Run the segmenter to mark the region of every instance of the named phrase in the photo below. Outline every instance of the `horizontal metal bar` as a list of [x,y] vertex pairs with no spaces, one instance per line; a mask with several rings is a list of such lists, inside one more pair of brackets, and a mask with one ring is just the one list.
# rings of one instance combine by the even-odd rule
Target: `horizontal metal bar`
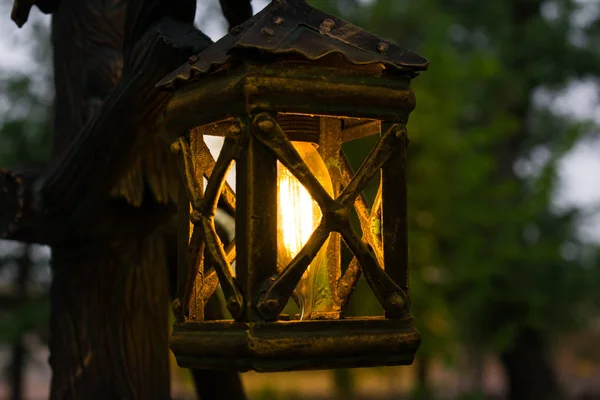
[[381,129],[381,121],[370,121],[349,126],[343,129],[342,130],[342,141],[345,142],[358,139],[372,135],[379,134]]

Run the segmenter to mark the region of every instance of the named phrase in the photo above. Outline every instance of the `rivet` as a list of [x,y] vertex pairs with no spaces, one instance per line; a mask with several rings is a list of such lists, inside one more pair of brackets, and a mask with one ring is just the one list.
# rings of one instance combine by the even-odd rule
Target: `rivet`
[[243,30],[241,26],[239,25],[236,26],[232,28],[231,27],[230,34],[233,36],[235,36],[239,35],[242,31]]
[[188,63],[191,65],[197,62],[198,61],[198,57],[195,55],[193,55],[188,58]]
[[263,307],[267,310],[271,312],[276,312],[279,307],[279,301],[275,299],[269,299],[264,303]]
[[395,132],[395,136],[398,138],[401,138],[407,134],[407,131],[405,126],[400,126],[402,127],[398,127]]
[[170,149],[172,153],[176,154],[180,152],[181,150],[181,145],[179,141],[178,141],[171,144]]
[[240,305],[238,301],[235,297],[236,296],[231,296],[228,300],[227,302],[230,309],[232,308],[236,310],[236,311],[238,310]]
[[190,217],[190,222],[195,225],[198,225],[202,223],[203,217],[201,213],[197,210],[193,210],[190,214],[189,219]]
[[275,33],[271,28],[265,27],[261,29],[261,34],[266,37],[273,37]]
[[325,19],[321,24],[319,29],[322,31],[327,32],[331,31],[335,26],[335,22],[331,19]]
[[265,132],[269,132],[270,131],[274,128],[274,124],[272,121],[268,120],[263,120],[258,123],[258,125],[259,129]]
[[403,312],[407,305],[407,304],[404,298],[400,293],[395,292],[390,294],[389,294],[386,299],[387,304],[391,306],[397,310]]
[[236,136],[240,134],[241,130],[241,129],[237,124],[233,124],[229,129],[228,131],[228,135],[232,136]]
[[384,42],[379,42],[377,46],[377,50],[381,53],[385,53],[387,52],[389,48],[389,44],[388,44]]
[[233,294],[227,301],[227,307],[234,318],[241,316],[243,308],[243,306]]
[[275,16],[273,20],[274,23],[279,26],[283,26],[285,22],[284,18],[283,18],[279,16]]
[[181,312],[182,308],[182,304],[180,299],[178,298],[177,298],[173,301],[172,306],[172,308],[175,313],[178,314]]

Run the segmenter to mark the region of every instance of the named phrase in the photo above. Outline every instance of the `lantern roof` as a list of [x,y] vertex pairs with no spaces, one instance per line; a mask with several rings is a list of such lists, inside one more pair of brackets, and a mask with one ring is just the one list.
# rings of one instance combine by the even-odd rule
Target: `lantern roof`
[[193,81],[237,60],[256,61],[264,60],[266,55],[279,56],[295,56],[312,62],[333,54],[341,55],[348,63],[358,66],[363,65],[380,64],[399,73],[414,73],[428,69],[429,60],[400,46],[383,39],[342,19],[312,7],[303,0],[273,0],[266,8],[242,24],[231,29],[229,33],[214,44],[197,55],[190,57],[189,62],[181,66],[158,83],[158,87],[173,88],[179,84]]

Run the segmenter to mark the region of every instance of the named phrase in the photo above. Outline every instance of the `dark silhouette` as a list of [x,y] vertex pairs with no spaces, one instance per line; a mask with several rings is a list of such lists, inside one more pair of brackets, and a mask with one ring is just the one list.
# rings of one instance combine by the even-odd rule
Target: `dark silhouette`
[[[170,157],[168,144],[157,139],[160,116],[171,95],[154,88],[157,81],[210,44],[210,39],[193,26],[196,5],[194,0],[111,0],[107,1],[47,0],[15,0],[12,18],[21,27],[27,20],[30,8],[35,5],[44,12],[53,13],[52,30],[56,93],[52,157],[44,170],[0,171],[0,235],[11,239],[51,245],[53,271],[50,351],[53,374],[50,398],[55,399],[95,399],[122,398],[163,399],[170,397],[170,379],[168,359],[169,280],[176,265],[173,249],[175,202],[179,188],[179,177]],[[194,372],[201,398],[244,398],[238,374]],[[250,1],[221,1],[227,19],[234,25],[251,15]],[[219,318],[217,303],[212,314]],[[222,388],[217,396],[213,387]]]

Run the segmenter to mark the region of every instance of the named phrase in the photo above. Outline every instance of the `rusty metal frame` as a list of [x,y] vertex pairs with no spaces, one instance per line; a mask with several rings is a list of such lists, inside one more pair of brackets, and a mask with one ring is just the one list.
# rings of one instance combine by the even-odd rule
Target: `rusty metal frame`
[[[181,171],[190,205],[189,218],[193,225],[189,244],[182,245],[187,265],[180,264],[179,286],[174,306],[178,318],[170,344],[181,366],[202,368],[277,370],[406,364],[411,362],[420,340],[411,318],[407,279],[406,196],[405,172],[407,136],[405,125],[415,102],[407,76],[381,77],[369,72],[302,64],[273,66],[246,64],[205,80],[201,85],[191,84],[175,94],[165,121],[179,154]],[[277,266],[276,212],[276,162],[282,163],[305,187],[322,210],[322,220],[304,247],[287,266]],[[331,299],[330,308],[315,311],[306,322],[281,314],[304,272],[327,239],[327,283]],[[377,318],[346,318],[344,312],[356,284],[362,274],[385,311],[386,316]],[[334,188],[333,197],[326,191],[293,147],[292,140],[318,140],[318,150],[328,169]],[[357,171],[353,171],[341,148],[342,142],[380,133],[378,142]],[[219,283],[223,287],[228,309],[235,321],[203,321],[202,308]],[[218,201],[236,216],[236,238],[225,248],[214,230],[214,211]],[[282,114],[309,116],[318,120],[318,133],[293,138],[289,117],[283,126],[280,122]],[[203,139],[205,135],[224,136],[225,144],[217,160],[213,159]],[[363,192],[365,185],[376,177],[380,178],[380,188],[371,207]],[[345,273],[341,273],[341,244],[342,240],[354,256]],[[236,193],[225,182],[226,173],[234,161],[237,168]],[[349,217],[352,207],[358,214],[362,236],[351,228]],[[236,276],[230,268],[236,260]],[[189,232],[179,235],[188,241]],[[236,363],[231,362],[232,353],[236,353]],[[207,349],[205,343],[212,343],[215,348]],[[212,96],[218,89],[222,96]]]

